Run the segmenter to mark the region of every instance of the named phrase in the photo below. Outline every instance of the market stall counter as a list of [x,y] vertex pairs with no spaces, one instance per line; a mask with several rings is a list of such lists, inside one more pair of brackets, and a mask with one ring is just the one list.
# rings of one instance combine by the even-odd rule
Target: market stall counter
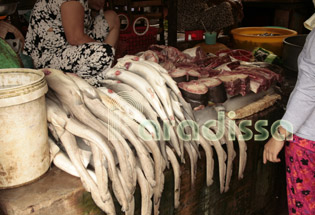
[[104,214],[123,214],[123,210],[128,214],[211,214],[215,215],[238,214],[275,214],[280,205],[285,207],[285,169],[283,163],[263,165],[262,156],[264,145],[277,126],[276,122],[283,115],[283,105],[287,101],[281,100],[281,68],[264,62],[252,62],[253,54],[244,50],[221,50],[215,55],[206,55],[199,46],[182,52],[175,48],[159,45],[152,45],[149,50],[135,56],[129,55],[119,59],[114,67],[104,72],[105,80],[101,80],[102,87],[94,87],[77,75],[50,68],[40,70],[45,76],[49,89],[46,98],[47,119],[50,136],[49,140],[52,169],[36,182],[20,187],[0,191],[0,207],[3,214],[13,215],[20,214]]
[[[262,159],[263,148],[266,141],[259,141],[251,140],[247,142],[247,152],[248,158],[243,179],[239,180],[237,176],[238,162],[238,157],[236,157],[233,163],[233,172],[229,190],[221,195],[220,190],[217,158],[215,158],[214,177],[214,183],[208,188],[206,184],[206,166],[205,155],[201,149],[201,159],[198,160],[196,181],[194,187],[191,186],[190,164],[187,156],[185,160],[188,161],[181,166],[181,182],[180,205],[178,209],[174,208],[173,200],[174,196],[174,180],[173,171],[169,169],[165,171],[165,185],[161,201],[160,214],[179,214],[184,215],[199,214],[222,215],[271,214],[278,214],[277,211],[286,206],[285,185],[285,172],[284,159],[278,164],[263,164]],[[79,179],[68,174],[53,166],[44,176],[34,183],[17,188],[0,191],[0,203],[2,214],[6,215],[29,214],[62,214],[66,215],[81,214],[103,214],[96,206],[91,198],[90,194],[85,191]],[[268,120],[268,124],[265,128],[269,131],[271,124],[279,118],[283,113],[282,107],[277,104],[263,111],[246,118],[249,120],[253,120],[253,124],[259,120]],[[139,186],[135,193],[135,197],[136,205],[135,214],[141,214],[141,200]],[[116,202],[117,210],[117,214],[125,214],[120,212],[118,203]],[[283,157],[283,153],[279,156]]]

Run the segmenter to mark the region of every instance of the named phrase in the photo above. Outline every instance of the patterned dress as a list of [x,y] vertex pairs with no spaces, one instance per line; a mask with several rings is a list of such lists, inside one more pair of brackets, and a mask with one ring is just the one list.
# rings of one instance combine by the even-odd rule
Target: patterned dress
[[288,204],[289,215],[315,215],[315,149],[315,141],[311,141],[294,135],[292,141],[286,143],[285,151],[286,159],[287,190]]
[[95,40],[99,42],[93,42],[75,46],[71,45],[67,42],[62,24],[61,15],[61,4],[70,0],[38,0],[33,9],[29,25],[24,49],[24,53],[31,56],[34,62],[34,66],[37,68],[50,68],[59,69],[65,72],[71,72],[77,74],[92,85],[100,87],[99,80],[104,80],[103,73],[107,68],[110,68],[114,58],[115,50],[111,45],[103,43],[98,43],[104,41],[109,31],[109,27],[107,22],[105,19],[103,11],[100,11],[99,15],[94,18],[91,15],[91,11],[88,7],[88,0],[78,0],[84,8],[84,27],[85,33]]

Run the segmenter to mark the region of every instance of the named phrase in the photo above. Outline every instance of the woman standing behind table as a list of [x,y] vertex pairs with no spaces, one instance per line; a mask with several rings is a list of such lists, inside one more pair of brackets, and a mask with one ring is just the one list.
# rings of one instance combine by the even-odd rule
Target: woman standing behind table
[[282,148],[285,147],[286,177],[287,183],[287,189],[288,209],[290,215],[315,215],[315,27],[315,22],[310,22],[313,20],[307,20],[305,24],[313,23],[312,31],[308,35],[304,46],[298,58],[298,66],[299,72],[297,82],[288,102],[286,111],[281,121],[278,132],[282,135],[283,139],[288,137],[290,133],[294,134],[292,140],[286,142],[278,138],[273,137],[266,143],[263,154],[263,163],[272,162],[280,162],[280,159],[277,157]]
[[72,72],[77,74],[92,85],[96,86],[100,85],[98,81],[104,79],[102,73],[105,70],[110,67],[114,59],[115,50],[118,40],[120,28],[120,19],[114,11],[103,11],[105,0],[38,0],[34,6],[29,25],[25,43],[24,52],[32,57],[36,68],[43,68],[47,67],[61,70],[65,72]]

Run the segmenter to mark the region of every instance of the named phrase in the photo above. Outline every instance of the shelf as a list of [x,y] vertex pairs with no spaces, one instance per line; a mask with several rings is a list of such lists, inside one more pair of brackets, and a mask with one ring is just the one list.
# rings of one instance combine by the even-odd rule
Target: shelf
[[163,4],[162,0],[156,0],[140,1],[131,1],[125,0],[127,1],[113,1],[113,4],[116,6],[126,6],[130,5],[130,7],[145,7],[158,6],[162,6]]
[[[163,23],[164,18],[163,7],[167,5],[164,4],[164,0],[150,0],[144,1],[124,0],[109,0],[109,7],[114,10],[118,13],[124,13],[127,15],[131,22],[136,18],[140,16],[144,16],[150,20],[159,20],[158,25],[159,23],[158,30],[158,34],[160,34],[160,43],[164,44],[165,43],[164,32],[164,21]],[[146,11],[147,6],[150,10]]]
[[131,2],[131,7],[142,7],[157,6],[161,6],[163,5],[161,0],[157,0],[155,1],[143,1]]

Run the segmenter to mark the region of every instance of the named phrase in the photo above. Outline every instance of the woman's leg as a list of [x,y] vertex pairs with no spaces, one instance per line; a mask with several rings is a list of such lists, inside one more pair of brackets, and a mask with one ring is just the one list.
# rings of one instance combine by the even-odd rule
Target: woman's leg
[[109,10],[108,10],[104,12],[104,14],[105,18],[108,23],[109,27],[109,32],[104,42],[111,45],[116,48],[119,36],[120,28],[120,20],[118,16],[115,11]]
[[68,46],[59,53],[54,56],[48,63],[50,65],[46,65],[46,67],[49,67],[62,70],[62,71],[67,72],[75,73],[85,80],[90,84],[94,86],[102,86],[98,81],[104,79],[103,73],[106,69],[110,68],[113,62],[114,58],[114,52],[113,47],[109,45],[104,43],[89,43],[78,46]]
[[287,187],[288,209],[290,215],[311,215],[315,214],[315,152],[308,149],[303,146],[311,144],[305,144],[306,142],[313,142],[294,136],[293,141],[287,142],[285,149],[286,163]]

